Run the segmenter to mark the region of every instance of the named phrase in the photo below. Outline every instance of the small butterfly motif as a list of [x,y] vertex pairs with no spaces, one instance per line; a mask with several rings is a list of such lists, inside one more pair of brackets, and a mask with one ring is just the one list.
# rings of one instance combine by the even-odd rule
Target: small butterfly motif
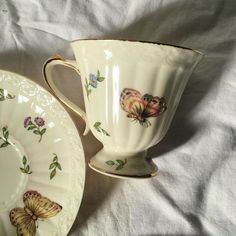
[[37,220],[40,219],[44,219],[52,217],[56,215],[62,210],[62,206],[52,201],[47,198],[42,196],[41,194],[36,191],[27,191],[23,196],[24,208],[15,208],[11,210],[9,215],[11,223],[11,224],[17,228],[17,235],[20,236],[35,236],[36,234],[36,229],[38,228],[37,224]]
[[128,113],[127,116],[129,118],[133,118],[133,121],[139,122],[139,124],[147,128],[151,125],[150,121],[146,118],[152,117],[156,117],[160,115],[167,110],[166,101],[164,97],[159,98],[158,96],[153,97],[152,95],[148,94],[146,94],[142,96],[140,92],[134,89],[126,88],[122,91],[122,92],[120,96],[120,104],[123,110]]

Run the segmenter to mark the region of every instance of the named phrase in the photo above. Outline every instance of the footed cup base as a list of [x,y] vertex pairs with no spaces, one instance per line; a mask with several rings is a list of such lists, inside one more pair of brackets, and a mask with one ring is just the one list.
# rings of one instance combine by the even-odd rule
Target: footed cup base
[[157,175],[158,168],[151,159],[146,158],[147,151],[137,152],[121,152],[123,153],[117,152],[113,152],[102,149],[89,161],[89,167],[94,170],[102,174],[107,175],[112,177],[123,178],[149,178]]

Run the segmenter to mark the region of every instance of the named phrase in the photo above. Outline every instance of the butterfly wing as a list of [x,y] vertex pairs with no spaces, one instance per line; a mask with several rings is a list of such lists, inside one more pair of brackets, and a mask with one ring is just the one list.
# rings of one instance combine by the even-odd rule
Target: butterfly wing
[[147,97],[149,96],[149,99],[147,103],[146,101],[146,105],[144,111],[142,115],[145,118],[152,117],[156,117],[163,113],[167,108],[166,103],[166,101],[164,97],[160,98],[158,96],[152,97],[150,97],[150,95],[144,95],[143,97],[144,101],[146,96]]
[[32,211],[34,214],[34,210],[36,206],[36,204],[42,196],[41,194],[36,191],[27,191],[23,196],[23,201],[26,207]]
[[27,214],[25,210],[22,208],[13,208],[15,209],[11,210],[9,215],[12,225],[16,227],[17,229],[17,235],[20,236],[35,236],[36,234],[36,227],[35,222],[31,217],[31,216]]
[[127,88],[123,90],[120,96],[120,104],[123,110],[129,113],[128,116],[129,117],[134,117],[134,116],[138,117],[143,111],[145,106],[140,92],[134,89],[131,89]]
[[62,210],[62,205],[61,207],[58,203],[54,202],[49,199],[45,197],[44,197],[36,191],[29,191],[24,194],[23,199],[24,202],[26,207],[32,211],[34,215],[38,218],[48,218],[52,217],[56,215]]

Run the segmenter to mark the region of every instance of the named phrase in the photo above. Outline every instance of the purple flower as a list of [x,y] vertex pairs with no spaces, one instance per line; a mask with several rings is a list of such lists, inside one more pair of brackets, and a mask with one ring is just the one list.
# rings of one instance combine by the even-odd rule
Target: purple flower
[[24,126],[25,128],[29,125],[31,121],[31,117],[29,116],[25,118],[24,121]]
[[89,74],[89,83],[92,87],[97,88],[97,77],[93,74]]
[[34,120],[35,122],[39,127],[44,126],[45,122],[43,119],[44,118],[38,117],[37,116]]

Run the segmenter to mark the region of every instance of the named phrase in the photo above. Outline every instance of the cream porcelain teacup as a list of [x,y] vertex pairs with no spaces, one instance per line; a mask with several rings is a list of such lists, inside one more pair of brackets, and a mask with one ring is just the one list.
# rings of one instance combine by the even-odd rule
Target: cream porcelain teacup
[[[78,40],[70,43],[77,61],[67,60],[57,56],[48,59],[44,66],[44,77],[46,82],[53,92],[61,101],[79,114],[86,121],[85,135],[90,129],[93,134],[103,145],[103,149],[98,152],[89,162],[89,166],[93,169],[101,173],[117,177],[133,177],[142,178],[154,176],[157,172],[157,167],[151,160],[146,157],[147,149],[160,142],[165,135],[169,127],[187,82],[193,70],[202,57],[201,53],[195,50],[173,46],[160,44],[135,41],[117,40]],[[86,113],[65,97],[57,88],[52,78],[51,73],[54,66],[59,64],[69,67],[77,71],[80,76],[82,82],[85,107]]]

